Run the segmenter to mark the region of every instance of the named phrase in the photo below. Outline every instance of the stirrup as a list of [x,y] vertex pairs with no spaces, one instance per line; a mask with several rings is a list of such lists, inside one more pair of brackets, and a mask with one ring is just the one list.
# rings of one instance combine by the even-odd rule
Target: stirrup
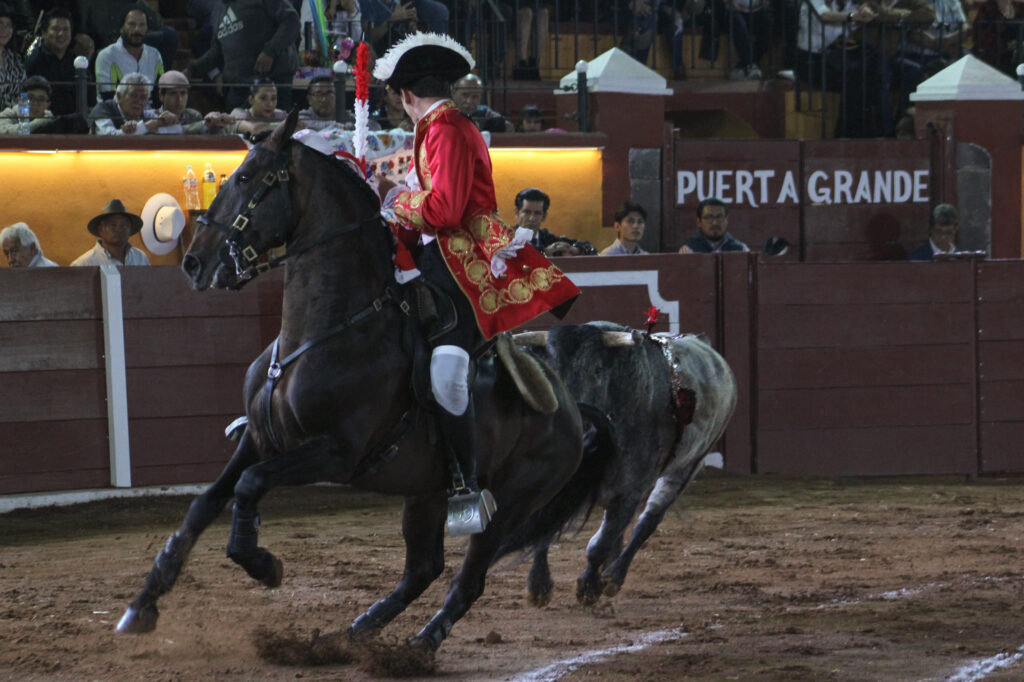
[[485,489],[478,492],[468,492],[450,497],[449,502],[447,522],[450,536],[470,535],[483,532],[490,522],[497,508],[496,502],[489,490]]
[[231,422],[225,429],[225,436],[232,441],[239,441],[247,425],[248,420],[246,416],[242,416]]

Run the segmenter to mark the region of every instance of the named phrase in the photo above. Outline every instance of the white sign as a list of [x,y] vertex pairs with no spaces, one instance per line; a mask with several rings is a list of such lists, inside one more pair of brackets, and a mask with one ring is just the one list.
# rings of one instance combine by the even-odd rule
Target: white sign
[[[803,193],[811,204],[874,204],[927,203],[929,199],[929,170],[866,170],[855,172],[840,170],[832,172],[817,169],[807,177]],[[800,203],[796,172],[791,170],[780,173],[773,169],[756,170],[706,170],[677,172],[677,204],[695,203],[714,196],[727,204],[737,204],[756,208],[768,205],[796,205]]]

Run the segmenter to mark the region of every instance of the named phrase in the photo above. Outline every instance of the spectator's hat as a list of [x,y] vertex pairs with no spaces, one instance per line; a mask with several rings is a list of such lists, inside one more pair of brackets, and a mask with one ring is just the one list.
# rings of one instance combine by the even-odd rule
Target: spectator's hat
[[139,232],[142,226],[142,219],[137,215],[131,213],[126,210],[120,199],[111,199],[100,213],[89,221],[87,228],[94,236],[98,236],[98,229],[100,221],[105,217],[109,215],[126,215],[131,222],[132,228],[131,234],[133,235]]
[[169,70],[162,74],[158,80],[158,87],[162,88],[171,87],[188,87],[190,83],[187,77],[183,72],[176,70]]
[[395,91],[413,86],[423,78],[431,76],[446,82],[453,83],[470,72],[475,65],[475,61],[465,47],[449,36],[440,34],[415,32],[394,45],[375,63],[372,75]]
[[147,250],[156,255],[164,255],[169,253],[177,247],[179,238],[184,229],[186,222],[186,218],[176,199],[172,195],[165,193],[157,193],[148,200],[142,212],[142,239]]

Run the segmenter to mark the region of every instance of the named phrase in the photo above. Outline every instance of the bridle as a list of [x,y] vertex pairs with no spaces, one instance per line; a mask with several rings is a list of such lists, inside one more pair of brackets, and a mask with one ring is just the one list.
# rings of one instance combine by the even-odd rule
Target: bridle
[[[207,214],[199,218],[197,222],[214,227],[226,237],[218,253],[219,260],[226,266],[234,269],[236,281],[227,287],[234,290],[240,289],[257,276],[281,265],[285,260],[296,257],[327,241],[357,229],[363,225],[382,220],[377,214],[347,224],[336,230],[331,231],[311,243],[300,246],[291,245],[285,254],[261,263],[257,262],[263,252],[255,246],[261,241],[261,235],[253,226],[253,212],[277,184],[284,191],[285,215],[292,216],[293,208],[289,186],[291,176],[287,168],[292,141],[289,137],[277,152],[256,145],[253,150],[274,156],[274,165],[261,179],[258,185],[244,205],[244,209],[235,216],[229,225],[211,218]],[[282,244],[285,240],[285,233],[273,235],[267,245],[279,239]]]

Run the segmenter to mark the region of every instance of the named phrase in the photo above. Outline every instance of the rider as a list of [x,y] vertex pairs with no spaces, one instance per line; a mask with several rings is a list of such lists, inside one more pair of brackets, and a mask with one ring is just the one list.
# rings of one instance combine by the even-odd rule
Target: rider
[[[516,233],[498,217],[490,158],[485,141],[472,121],[463,115],[450,99],[451,85],[474,67],[474,60],[462,45],[446,35],[416,32],[395,45],[376,62],[372,75],[401,96],[403,105],[415,125],[414,166],[404,184],[396,186],[382,179],[378,189],[387,192],[382,205],[384,215],[393,215],[392,229],[396,232],[396,277],[404,283],[420,275],[447,293],[457,308],[456,328],[433,340],[430,368],[432,392],[441,408],[439,421],[444,442],[458,462],[467,489],[493,503],[489,492],[480,490],[476,476],[476,443],[473,405],[469,385],[471,353],[481,342],[564,304],[563,312],[580,292],[565,275],[528,244],[533,232],[527,229]],[[455,494],[466,493],[455,474]]]

